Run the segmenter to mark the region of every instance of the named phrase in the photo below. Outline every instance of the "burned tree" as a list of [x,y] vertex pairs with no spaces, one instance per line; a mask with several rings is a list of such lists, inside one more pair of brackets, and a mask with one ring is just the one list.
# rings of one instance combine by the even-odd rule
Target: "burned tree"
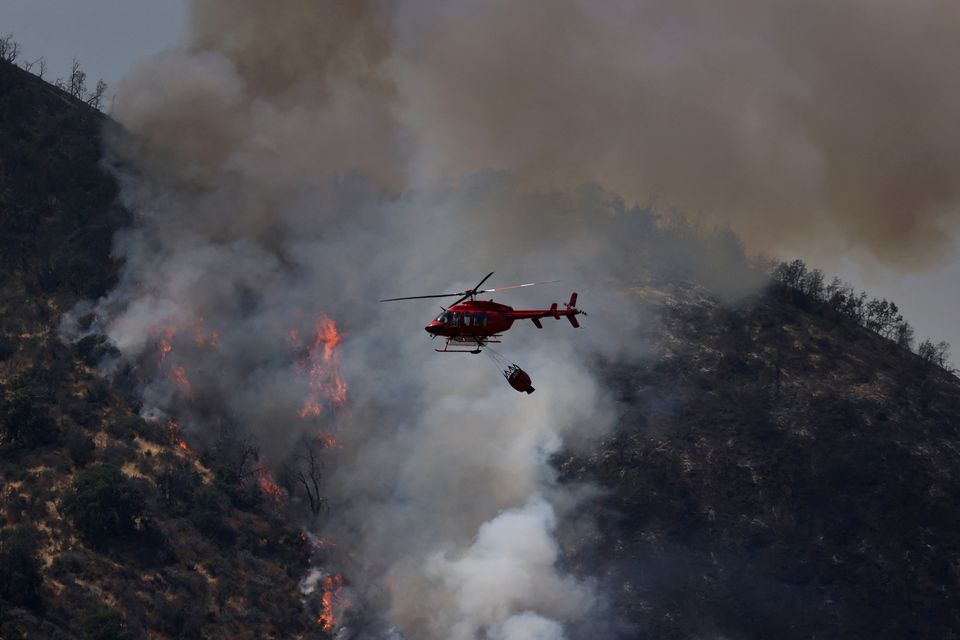
[[86,72],[82,71],[78,58],[73,58],[70,74],[67,80],[57,79],[54,85],[68,93],[74,98],[84,100],[86,95]]
[[12,34],[9,34],[0,38],[0,60],[1,60],[11,63],[15,63],[19,56],[20,52],[20,44],[14,40]]
[[47,69],[46,59],[42,56],[32,61],[24,61],[23,66],[24,70],[31,73],[34,73],[34,67],[38,68],[36,74],[40,79],[43,79]]
[[301,452],[293,455],[293,465],[287,468],[284,475],[295,484],[300,485],[306,493],[311,511],[315,517],[326,507],[326,499],[321,496],[322,470],[322,462],[319,457],[319,451],[324,447],[320,441],[302,437],[301,442]]
[[102,79],[98,81],[94,90],[87,98],[87,104],[96,109],[101,111],[103,104],[103,99],[106,93],[107,87],[108,86]]
[[942,368],[947,368],[949,363],[949,352],[950,346],[945,340],[935,344],[930,340],[926,338],[918,347],[917,353],[922,360],[936,365]]
[[220,426],[217,442],[214,447],[214,455],[217,462],[218,474],[230,483],[241,484],[256,474],[257,463],[259,462],[259,446],[257,440],[251,436],[238,433],[234,425],[224,422]]

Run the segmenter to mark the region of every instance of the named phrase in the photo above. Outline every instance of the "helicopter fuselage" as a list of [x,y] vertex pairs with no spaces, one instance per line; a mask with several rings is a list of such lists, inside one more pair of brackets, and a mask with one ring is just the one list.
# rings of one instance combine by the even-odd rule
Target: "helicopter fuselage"
[[564,309],[559,309],[556,302],[548,309],[519,310],[493,301],[471,300],[456,304],[445,310],[424,327],[429,334],[464,341],[478,340],[498,335],[510,329],[516,320],[530,319],[539,328],[543,328],[540,319],[547,317],[561,318],[566,316],[574,327],[580,326],[575,317],[579,312],[575,307],[577,297],[575,292]]

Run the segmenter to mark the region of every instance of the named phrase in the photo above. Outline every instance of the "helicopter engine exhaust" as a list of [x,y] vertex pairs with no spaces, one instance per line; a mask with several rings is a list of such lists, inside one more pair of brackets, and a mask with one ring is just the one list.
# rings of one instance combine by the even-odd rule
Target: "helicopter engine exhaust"
[[525,392],[531,395],[535,390],[532,386],[532,381],[529,375],[518,366],[512,363],[503,373],[511,387],[520,392]]

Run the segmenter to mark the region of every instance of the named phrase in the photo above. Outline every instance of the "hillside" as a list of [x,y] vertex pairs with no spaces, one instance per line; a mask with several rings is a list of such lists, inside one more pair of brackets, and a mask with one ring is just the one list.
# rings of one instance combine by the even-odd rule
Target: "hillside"
[[0,364],[0,638],[22,638],[283,638],[322,635],[302,607],[297,589],[310,551],[300,532],[284,526],[271,504],[239,477],[218,451],[192,452],[179,443],[175,430],[138,418],[139,404],[129,389],[110,386],[92,367],[111,349],[94,336],[70,347],[56,333],[61,313],[81,299],[104,294],[117,273],[109,255],[113,233],[129,216],[115,204],[116,182],[101,170],[101,131],[110,123],[97,111],[12,65],[0,62],[0,238],[2,242]]
[[609,491],[592,510],[598,524],[594,536],[569,539],[573,564],[592,574],[602,573],[620,611],[641,638],[887,638],[960,636],[960,523],[955,507],[960,496],[960,382],[945,370],[838,315],[826,305],[784,286],[738,305],[724,305],[696,284],[660,283],[633,293],[657,302],[664,334],[649,336],[659,350],[646,367],[599,364],[627,410],[615,435],[589,455],[558,461],[566,481],[594,481]]

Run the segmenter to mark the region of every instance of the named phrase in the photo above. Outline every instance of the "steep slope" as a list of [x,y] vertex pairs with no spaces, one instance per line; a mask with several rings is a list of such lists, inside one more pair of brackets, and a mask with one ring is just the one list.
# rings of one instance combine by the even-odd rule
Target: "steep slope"
[[1,638],[97,638],[302,637],[320,633],[302,608],[297,589],[310,549],[300,533],[283,525],[269,501],[242,479],[244,459],[233,465],[224,451],[194,452],[186,449],[173,429],[139,419],[139,404],[129,389],[112,387],[92,369],[111,349],[95,335],[70,348],[56,334],[61,313],[83,298],[99,296],[111,286],[117,270],[109,257],[112,235],[128,215],[114,203],[116,184],[100,168],[102,128],[110,125],[101,114],[12,65],[0,62],[0,240],[2,244],[0,352],[0,628]]
[[627,366],[613,362],[598,364],[624,404],[625,412],[617,433],[588,455],[558,461],[566,481],[593,481],[608,491],[593,510],[599,525],[592,537],[570,537],[571,562],[589,572],[602,572],[621,613],[643,638],[850,638],[958,637],[960,626],[960,522],[955,509],[960,491],[960,383],[953,375],[840,316],[809,297],[779,286],[737,305],[724,304],[700,286],[662,284],[634,291],[658,307],[661,321],[655,334],[646,337],[657,344],[656,353],[645,366]]

